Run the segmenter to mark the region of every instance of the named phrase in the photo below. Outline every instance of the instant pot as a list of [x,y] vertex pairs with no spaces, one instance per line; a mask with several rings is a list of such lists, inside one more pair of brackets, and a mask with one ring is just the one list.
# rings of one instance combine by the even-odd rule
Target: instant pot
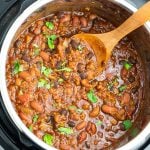
[[[7,150],[24,150],[53,149],[47,145],[39,139],[28,130],[19,118],[12,105],[7,92],[5,78],[5,66],[7,51],[9,47],[17,35],[25,29],[30,23],[39,18],[46,16],[50,13],[54,11],[63,10],[76,10],[80,8],[86,7],[90,7],[92,11],[107,19],[117,26],[119,25],[131,15],[137,9],[134,7],[138,7],[147,0],[134,0],[130,1],[120,0],[80,0],[80,4],[78,0],[15,0],[0,0],[0,44],[1,52],[0,85],[1,89],[0,108],[0,149],[3,148]],[[150,85],[150,24],[149,22],[129,35],[129,37],[133,42],[143,62],[145,73],[145,81],[143,99],[143,109],[139,111],[139,116],[135,123],[140,131],[136,137],[132,139],[129,132],[127,137],[125,137],[117,144],[118,150],[126,150],[149,149],[150,137]]]

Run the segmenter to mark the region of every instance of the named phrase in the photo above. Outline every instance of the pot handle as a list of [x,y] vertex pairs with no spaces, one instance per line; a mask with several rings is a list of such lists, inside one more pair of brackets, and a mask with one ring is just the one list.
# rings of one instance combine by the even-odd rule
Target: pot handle
[[0,18],[7,12],[10,7],[12,7],[12,5],[18,0],[2,0],[0,3]]

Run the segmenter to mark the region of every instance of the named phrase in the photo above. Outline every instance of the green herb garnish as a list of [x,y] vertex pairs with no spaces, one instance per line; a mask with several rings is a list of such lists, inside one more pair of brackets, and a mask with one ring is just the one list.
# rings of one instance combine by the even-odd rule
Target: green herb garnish
[[38,82],[38,88],[46,87],[44,88],[49,89],[53,86],[44,79],[40,79]]
[[83,111],[83,109],[76,109],[77,114],[78,113],[82,113]]
[[83,49],[82,45],[78,45],[77,50],[82,51]]
[[126,70],[130,70],[132,68],[132,64],[127,61],[126,60],[123,64],[123,65]]
[[127,130],[132,127],[132,123],[131,120],[124,120],[123,123],[125,129]]
[[33,126],[31,125],[27,128],[32,132],[33,132]]
[[59,69],[56,71],[60,71],[71,72],[72,70],[72,69],[68,67],[64,67],[64,68]]
[[73,133],[73,129],[72,129],[69,127],[61,127],[57,129],[59,130],[58,131],[62,134],[64,134],[68,135]]
[[52,22],[48,22],[47,20],[46,25],[50,30],[53,30],[54,28],[54,24]]
[[123,92],[127,87],[126,85],[122,85],[118,88],[119,92]]
[[33,123],[36,123],[38,120],[39,116],[37,114],[33,116]]
[[42,73],[47,77],[52,73],[52,69],[50,68],[48,68],[44,66],[42,66],[41,70],[41,74]]
[[97,127],[98,126],[102,125],[102,120],[101,122],[100,120],[96,122]]
[[48,42],[48,46],[52,51],[55,47],[54,42],[56,40],[57,36],[55,35],[50,35],[52,36],[47,36]]
[[23,71],[23,66],[18,62],[20,61],[15,61],[13,65],[14,65],[13,68],[13,74],[18,74],[19,72]]
[[90,90],[87,94],[88,99],[93,103],[96,103],[98,100],[96,96],[95,95],[93,90]]
[[50,134],[45,134],[43,137],[43,141],[49,145],[53,145],[54,137]]

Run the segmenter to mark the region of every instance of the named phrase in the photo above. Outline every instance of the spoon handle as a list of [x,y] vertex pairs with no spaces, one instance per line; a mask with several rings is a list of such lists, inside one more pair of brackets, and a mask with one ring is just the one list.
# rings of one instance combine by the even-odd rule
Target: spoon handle
[[136,12],[130,17],[121,25],[115,30],[114,29],[115,34],[114,34],[117,39],[116,40],[118,41],[131,32],[141,26],[147,21],[150,20],[150,2],[148,2],[144,5]]

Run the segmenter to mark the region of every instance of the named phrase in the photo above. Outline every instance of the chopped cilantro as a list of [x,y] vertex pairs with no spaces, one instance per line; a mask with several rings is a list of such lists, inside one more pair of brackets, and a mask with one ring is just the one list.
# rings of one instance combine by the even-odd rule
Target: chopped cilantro
[[82,45],[78,45],[77,50],[82,51],[83,49]]
[[68,135],[73,133],[73,129],[72,129],[69,127],[59,127],[58,130],[61,134],[65,134]]
[[127,130],[132,127],[132,123],[131,120],[124,120],[123,123],[125,129]]
[[54,28],[54,24],[52,22],[48,22],[47,20],[46,25],[50,30],[53,30]]
[[48,42],[48,46],[52,51],[55,47],[54,42],[56,40],[57,36],[55,35],[50,35],[52,36],[47,36]]
[[126,70],[130,70],[132,68],[132,64],[127,61],[126,60],[123,64],[123,65]]
[[47,77],[52,73],[52,69],[50,68],[48,68],[44,66],[42,66],[41,70],[41,74],[42,73]]
[[90,90],[87,94],[87,96],[90,102],[91,101],[92,103],[96,103],[98,101],[96,96],[95,95],[93,90]]
[[32,132],[33,132],[33,126],[31,125],[27,128]]
[[71,72],[72,70],[72,69],[68,67],[64,67],[64,68],[59,69],[56,71],[60,71]]
[[122,85],[118,88],[119,92],[123,92],[127,87],[126,85]]
[[33,116],[33,123],[36,123],[39,117],[37,114]]
[[101,122],[100,120],[96,122],[97,127],[98,126],[102,125],[102,120]]
[[38,88],[46,87],[44,88],[49,89],[53,86],[44,79],[40,79],[38,82]]
[[13,65],[14,65],[13,68],[13,74],[18,74],[19,72],[23,71],[23,66],[18,62],[20,61],[15,61]]
[[43,137],[43,141],[49,145],[53,145],[54,137],[50,134],[45,134]]

